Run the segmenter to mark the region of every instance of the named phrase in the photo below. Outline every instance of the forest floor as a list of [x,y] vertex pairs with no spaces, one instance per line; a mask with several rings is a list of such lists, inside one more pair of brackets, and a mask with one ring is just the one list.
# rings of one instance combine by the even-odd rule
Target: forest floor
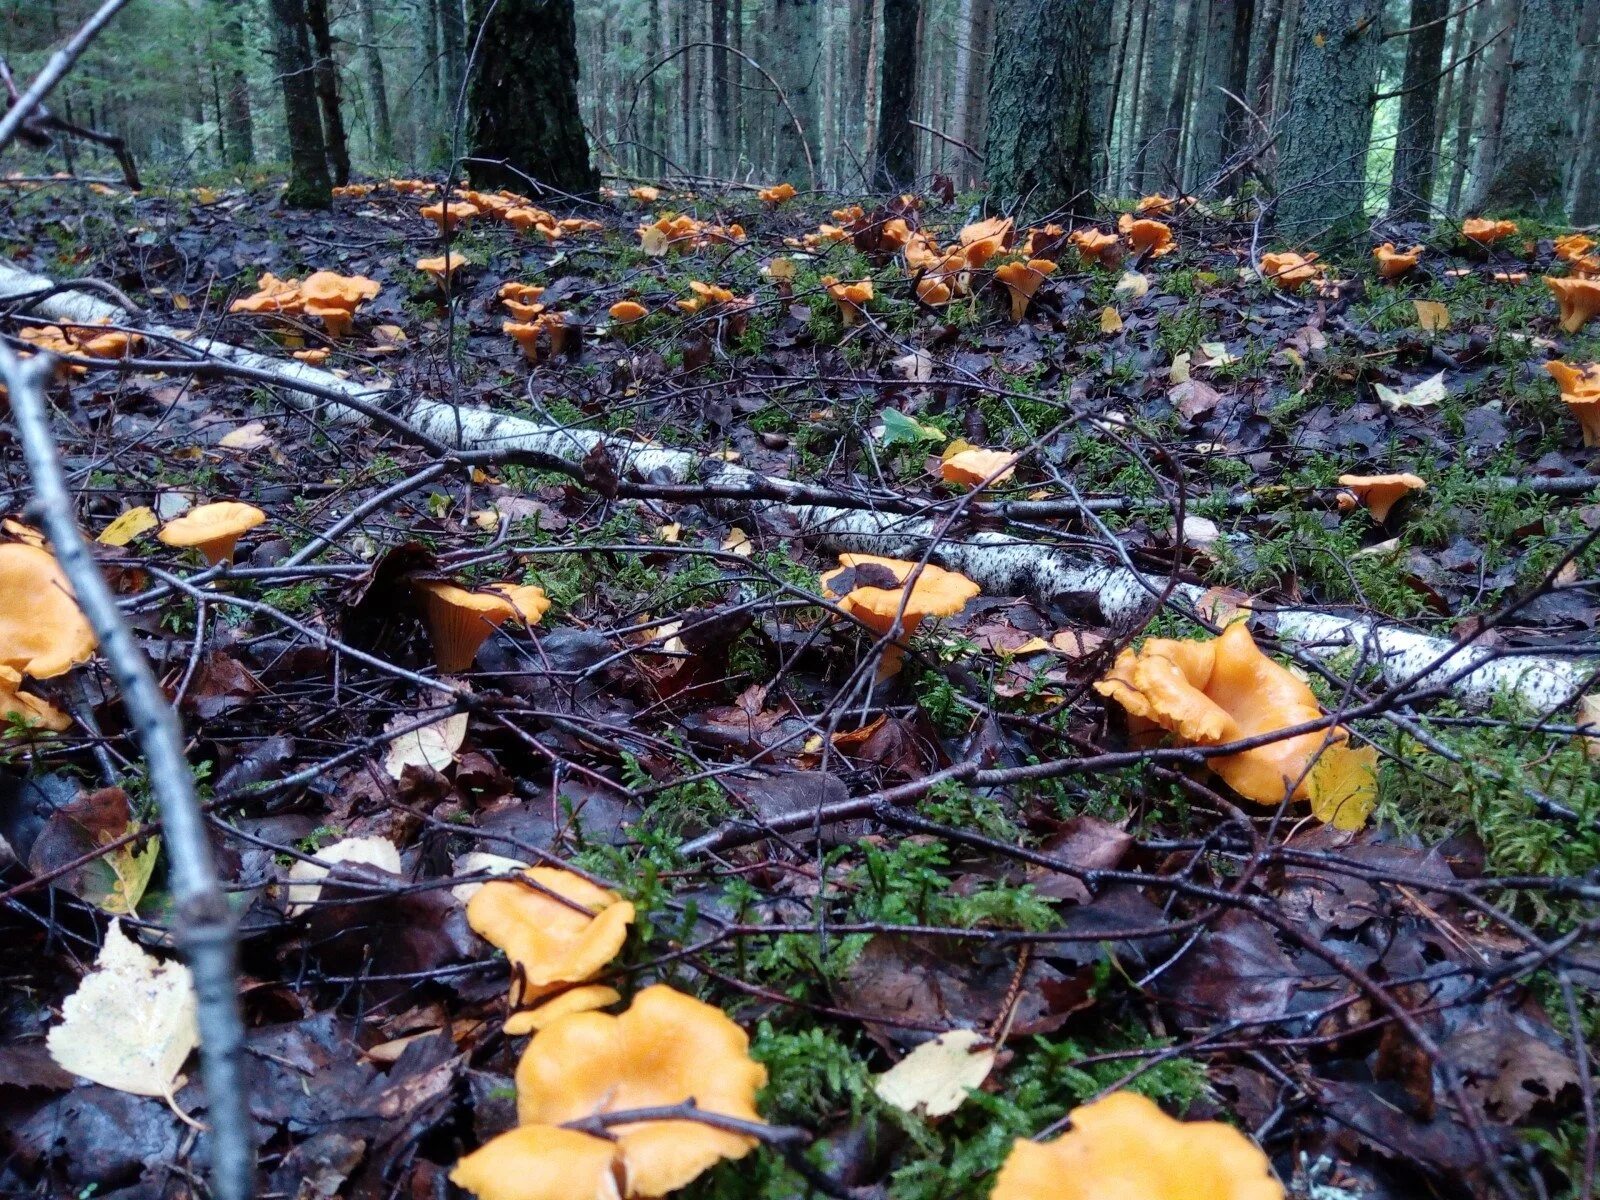
[[[1180,208],[1168,217],[1176,249],[1099,266],[1036,239],[1058,262],[1019,324],[987,266],[945,307],[924,305],[881,231],[897,217],[947,243],[982,213],[970,197],[923,195],[915,208],[864,200],[858,235],[796,247],[848,199],[703,192],[558,210],[601,225],[550,240],[485,217],[455,231],[451,297],[413,264],[443,250],[416,197],[383,186],[318,213],[288,211],[268,179],[251,186],[125,194],[46,184],[0,193],[0,259],[44,276],[108,281],[162,323],[280,358],[327,347],[326,367],[403,399],[426,396],[686,450],[856,499],[900,497],[955,539],[985,528],[1209,588],[1204,601],[1113,626],[1088,597],[985,594],[915,632],[900,672],[874,683],[884,646],[821,594],[835,549],[796,529],[786,507],[720,499],[593,454],[575,471],[514,461],[435,470],[432,452],[392,430],[308,419],[262,383],[200,376],[156,338],[130,363],[99,361],[55,388],[56,436],[90,536],[140,507],[167,521],[194,503],[239,498],[266,512],[224,573],[144,532],[102,550],[142,644],[181,714],[241,929],[251,1103],[272,1194],[437,1197],[458,1158],[515,1123],[513,1072],[526,1038],[507,1034],[507,960],[468,927],[463,900],[506,859],[569,865],[628,899],[636,914],[623,950],[597,977],[624,995],[663,980],[728,1012],[767,1071],[761,1116],[815,1135],[805,1154],[840,1194],[926,1200],[983,1195],[1013,1140],[1056,1130],[1073,1107],[1119,1086],[1253,1134],[1295,1197],[1588,1196],[1596,1165],[1593,1047],[1600,1032],[1600,780],[1572,710],[1469,709],[1435,690],[1390,688],[1354,655],[1316,660],[1256,632],[1379,757],[1377,807],[1357,831],[1236,798],[1196,757],[1147,750],[1091,684],[1144,636],[1203,637],[1251,601],[1366,614],[1503,650],[1598,651],[1600,467],[1542,364],[1600,361],[1600,322],[1564,333],[1541,275],[1566,271],[1536,223],[1486,251],[1443,225],[1389,231],[1427,248],[1409,275],[1379,279],[1367,240],[1326,250],[1333,287],[1286,290],[1256,274],[1273,241],[1245,209]],[[15,857],[0,876],[0,1189],[20,1195],[186,1196],[203,1164],[204,1092],[192,1081],[168,1101],[72,1079],[43,1042],[115,919],[157,948],[170,910],[138,752],[106,675],[94,664],[38,687],[78,717],[66,733],[12,736],[0,796],[0,827]],[[531,631],[508,622],[443,689],[410,583],[437,577],[539,584],[552,605]],[[972,1029],[999,1051],[979,1088],[945,1116],[904,1110],[879,1095],[874,1078],[935,1032]],[[228,313],[268,273],[297,280],[324,269],[382,285],[333,343],[317,320]],[[703,1200],[807,1195],[791,1159],[766,1147],[716,1167],[678,1194]],[[543,313],[565,313],[565,346],[531,362],[503,331],[503,284],[543,285]],[[941,479],[941,458],[957,439],[1021,456],[986,504]],[[1380,523],[1336,487],[1339,475],[1414,472],[1428,484]],[[649,254],[637,227],[669,211],[745,233]],[[289,871],[356,837],[367,855],[290,904]],[[821,276],[875,281],[864,319],[846,325]],[[17,447],[0,446],[7,512],[22,517],[31,487]],[[684,313],[694,280],[752,299]],[[46,323],[11,306],[0,325],[6,340]],[[626,299],[650,314],[624,327],[607,310]]]

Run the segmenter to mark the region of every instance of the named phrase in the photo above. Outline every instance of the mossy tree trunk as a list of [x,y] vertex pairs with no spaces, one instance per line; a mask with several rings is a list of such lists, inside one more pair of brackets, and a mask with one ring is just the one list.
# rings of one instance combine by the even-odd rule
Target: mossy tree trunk
[[[776,180],[809,185],[820,146],[819,129],[823,6],[816,0],[772,0],[771,61],[761,63],[783,90],[789,108],[774,98],[772,116],[776,158],[774,163]],[[867,120],[876,115],[868,110]],[[794,128],[797,119],[801,129]]]
[[1548,210],[1559,205],[1563,195],[1563,167],[1573,151],[1568,136],[1570,96],[1578,49],[1576,44],[1580,15],[1580,0],[1522,0],[1513,42],[1498,155],[1482,196],[1485,208],[1524,211]]
[[1430,212],[1435,170],[1434,150],[1439,113],[1440,74],[1447,31],[1448,0],[1411,0],[1399,119],[1388,206],[1391,218],[1425,217]]
[[1279,166],[1277,218],[1285,234],[1291,239],[1313,237],[1337,226],[1346,231],[1364,221],[1365,167],[1372,121],[1372,100],[1381,43],[1382,0],[1302,0],[1296,37],[1297,51],[1289,101],[1285,108],[1283,148]]
[[883,0],[883,47],[878,111],[877,152],[873,184],[887,190],[897,190],[910,185],[916,174],[915,147],[911,122],[916,81],[917,45],[920,0]]
[[327,208],[331,203],[331,189],[322,127],[313,75],[313,62],[303,0],[271,0],[274,39],[274,62],[284,96],[286,133],[290,163],[289,182],[282,198],[292,208]]
[[327,0],[303,0],[315,56],[314,73],[316,90],[322,115],[324,143],[333,182],[340,186],[348,184],[350,175],[350,158],[339,96],[338,65],[334,56]]
[[1106,49],[1111,23],[1112,0],[1012,0],[995,8],[996,25],[987,112],[986,172],[997,201],[1008,206],[1024,202],[1032,211],[1066,208],[1092,188],[1097,136],[1104,136],[1106,121],[1092,112],[1093,102],[1104,102],[1110,87],[1096,75],[1109,76]]
[[477,57],[468,82],[468,121],[472,156],[471,177],[478,184],[527,191],[530,179],[569,194],[588,195],[598,188],[598,176],[592,164],[578,105],[577,83],[579,74],[573,0],[472,0],[470,19],[477,36]]

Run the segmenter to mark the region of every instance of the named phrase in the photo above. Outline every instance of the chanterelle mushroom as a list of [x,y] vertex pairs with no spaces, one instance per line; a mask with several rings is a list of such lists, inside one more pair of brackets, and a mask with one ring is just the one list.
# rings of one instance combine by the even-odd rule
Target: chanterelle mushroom
[[1584,369],[1560,360],[1545,362],[1545,369],[1557,382],[1562,399],[1580,423],[1585,447],[1600,445],[1600,365],[1591,365]]
[[1587,321],[1600,314],[1600,279],[1576,278],[1561,278],[1546,276],[1544,281],[1559,303],[1561,328],[1567,333],[1577,333]]
[[60,676],[92,656],[96,646],[94,633],[78,605],[64,571],[49,550],[21,542],[0,543],[0,666],[39,680]]
[[[888,635],[899,617],[903,637],[885,651],[878,678],[885,678],[899,670],[903,657],[903,640],[909,638],[927,616],[953,616],[982,591],[977,584],[960,573],[927,564],[870,555],[847,553],[838,555],[841,567],[822,576],[821,583],[828,597],[839,597],[839,607],[879,634]],[[908,593],[904,584],[915,572],[915,579]]]
[[1399,251],[1393,242],[1387,242],[1373,249],[1373,256],[1377,260],[1379,275],[1385,279],[1395,279],[1407,273],[1416,266],[1424,250],[1422,245],[1413,245],[1409,250]]
[[[1318,720],[1323,715],[1314,694],[1304,682],[1260,651],[1245,624],[1236,622],[1217,638],[1200,640],[1149,639],[1138,651],[1123,649],[1109,674],[1093,687],[1126,710],[1134,727],[1165,729],[1190,745],[1218,745]],[[1309,770],[1329,741],[1343,743],[1349,736],[1341,729],[1306,732],[1232,754],[1207,758],[1207,766],[1241,795],[1259,804],[1279,805],[1290,788],[1294,800],[1310,799]]]
[[1217,1121],[1180,1122],[1165,1115],[1150,1099],[1124,1090],[1070,1112],[1071,1130],[1052,1142],[1040,1143],[1018,1138],[998,1175],[990,1200],[1250,1200],[1283,1200],[1284,1191],[1272,1175],[1268,1158],[1244,1133]]
[[470,668],[480,646],[501,623],[515,617],[530,625],[538,623],[550,603],[542,590],[534,585],[496,584],[482,591],[472,591],[444,581],[426,580],[414,583],[432,636],[437,667],[441,673],[452,674]]
[[1350,474],[1341,475],[1338,479],[1339,486],[1348,489],[1368,510],[1373,520],[1381,524],[1386,520],[1394,505],[1411,492],[1426,489],[1426,481],[1415,474],[1402,473],[1369,476]]
[[223,501],[198,506],[163,526],[158,535],[160,541],[170,546],[198,549],[211,565],[232,561],[237,542],[243,534],[266,520],[266,514],[261,510],[243,502]]
[[1047,276],[1056,272],[1056,263],[1043,259],[1036,259],[1025,262],[1007,263],[995,269],[995,276],[1006,288],[1010,296],[1012,321],[1019,324],[1023,321],[1032,299]]

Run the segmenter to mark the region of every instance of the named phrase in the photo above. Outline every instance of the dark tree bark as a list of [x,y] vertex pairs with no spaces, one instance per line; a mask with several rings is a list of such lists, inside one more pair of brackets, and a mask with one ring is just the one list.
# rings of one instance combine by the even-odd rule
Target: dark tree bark
[[1463,189],[1470,166],[1471,141],[1476,105],[1476,90],[1484,42],[1493,32],[1494,4],[1483,4],[1471,15],[1472,23],[1472,38],[1465,64],[1461,69],[1461,80],[1451,163],[1451,174],[1446,203],[1446,211],[1453,215],[1459,214]]
[[1434,148],[1438,117],[1439,79],[1447,30],[1448,0],[1411,0],[1401,102],[1388,205],[1389,216],[1399,218],[1425,217],[1430,211],[1435,169]]
[[737,152],[733,127],[733,87],[730,70],[730,55],[726,47],[729,43],[729,13],[728,0],[711,0],[710,22],[713,92],[712,96],[714,141],[711,169],[714,173],[732,173],[737,160]]
[[470,146],[474,157],[485,161],[472,164],[472,178],[483,185],[525,190],[530,179],[571,194],[590,194],[598,188],[598,177],[592,165],[578,104],[577,85],[579,74],[573,0],[472,0],[471,23],[480,32],[478,58],[469,85]]
[[1580,0],[1522,0],[1511,52],[1511,66],[1501,127],[1499,153],[1482,199],[1487,207],[1545,212],[1559,206],[1564,198],[1563,167],[1571,153],[1568,132],[1570,94],[1577,58],[1576,36],[1580,15]]
[[374,152],[378,159],[386,163],[394,158],[393,124],[389,107],[386,76],[378,39],[375,0],[359,0],[360,28],[374,130]]
[[1272,101],[1274,86],[1274,67],[1277,59],[1285,0],[1260,0],[1257,17],[1251,37],[1246,82],[1247,91],[1243,95],[1263,124],[1270,127],[1272,123]]
[[1372,122],[1372,100],[1381,43],[1381,0],[1303,0],[1300,11],[1291,94],[1284,113],[1285,128],[1278,175],[1278,219],[1290,238],[1310,237],[1334,227],[1364,223],[1365,164]]
[[467,36],[464,0],[438,0],[443,71],[445,126],[447,136],[452,137],[464,78],[467,49],[466,44]]
[[1010,206],[1026,201],[1030,208],[1042,210],[1066,207],[1093,186],[1094,130],[1103,128],[1104,120],[1090,113],[1091,97],[1109,92],[1093,82],[1096,71],[1110,72],[1104,47],[1109,35],[1112,0],[1009,0],[995,8],[996,25],[989,94],[985,170],[997,201]]
[[283,195],[286,206],[303,208],[325,208],[332,203],[326,153],[314,79],[310,39],[302,0],[270,0],[274,28],[275,64],[284,96],[286,134],[289,148],[290,170],[288,185]]
[[1181,191],[1180,170],[1186,124],[1188,92],[1195,59],[1196,44],[1200,41],[1207,0],[1189,0],[1184,10],[1175,16],[1173,32],[1180,48],[1172,80],[1168,90],[1161,136],[1149,153],[1146,179],[1151,191],[1168,190]]
[[1571,214],[1573,223],[1587,225],[1600,221],[1600,43],[1600,0],[1591,0],[1586,10],[1580,40],[1587,49],[1584,63],[1579,75],[1580,87],[1574,89],[1579,98],[1573,106],[1579,116],[1571,186]]
[[1216,175],[1228,152],[1231,140],[1227,135],[1232,114],[1239,110],[1226,93],[1240,94],[1235,77],[1235,51],[1241,25],[1246,30],[1245,41],[1248,46],[1249,3],[1238,0],[1211,0],[1205,21],[1194,25],[1191,43],[1204,39],[1205,57],[1191,121],[1194,139],[1183,176],[1191,188]]
[[315,85],[322,117],[324,145],[333,182],[341,186],[349,182],[350,164],[348,145],[339,98],[338,65],[333,53],[330,25],[326,0],[304,0],[304,7],[315,53],[314,72]]
[[[771,60],[762,64],[782,87],[793,115],[774,100],[775,177],[782,182],[810,181],[818,147],[822,54],[821,17],[822,6],[814,0],[773,0]],[[795,130],[794,119],[800,122],[801,130]]]
[[248,166],[254,159],[254,132],[250,93],[245,67],[243,22],[240,4],[232,0],[217,0],[223,10],[220,26],[221,44],[224,56],[221,72],[224,81],[223,118],[226,129],[227,161],[232,166]]
[[1479,88],[1473,128],[1474,146],[1465,201],[1467,207],[1474,210],[1482,207],[1499,155],[1500,136],[1511,53],[1518,10],[1518,0],[1488,0],[1484,7],[1492,10],[1485,39],[1494,39],[1484,55],[1484,61],[1479,71]]
[[916,176],[915,144],[911,122],[917,70],[917,38],[921,0],[883,0],[883,30],[875,163],[873,185],[891,191],[907,187]]
[[1154,191],[1162,186],[1160,166],[1167,154],[1166,143],[1171,142],[1175,153],[1178,131],[1168,129],[1165,124],[1171,96],[1173,47],[1180,0],[1148,0],[1155,13],[1148,30],[1141,93],[1139,104],[1135,152],[1135,183],[1144,191]]

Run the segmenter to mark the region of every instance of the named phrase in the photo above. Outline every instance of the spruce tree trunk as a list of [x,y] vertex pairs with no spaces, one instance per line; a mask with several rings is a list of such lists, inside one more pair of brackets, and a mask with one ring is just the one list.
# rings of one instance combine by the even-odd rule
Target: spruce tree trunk
[[1260,0],[1255,26],[1251,37],[1246,87],[1243,97],[1266,127],[1271,128],[1274,67],[1277,57],[1285,0]]
[[1157,191],[1163,184],[1160,169],[1168,141],[1176,142],[1178,132],[1165,127],[1171,92],[1173,45],[1180,0],[1148,0],[1155,12],[1147,37],[1142,89],[1139,105],[1136,139],[1135,185],[1145,192]]
[[877,149],[873,185],[888,191],[897,191],[908,186],[916,176],[915,147],[911,122],[917,70],[917,40],[920,0],[883,0],[883,47],[877,123]]
[[445,114],[445,131],[452,137],[465,74],[467,31],[463,0],[438,0],[439,30],[443,62],[443,107]]
[[224,10],[220,28],[225,57],[222,71],[225,82],[224,111],[228,164],[235,166],[247,166],[254,161],[254,130],[248,79],[246,75],[243,24],[240,6],[227,0],[220,0]]
[[331,32],[326,0],[304,0],[306,16],[315,52],[314,79],[322,116],[324,144],[333,182],[341,187],[349,182],[350,162],[338,91],[338,65],[333,54]]
[[[775,179],[797,184],[814,182],[818,146],[818,121],[820,106],[822,37],[821,32],[822,5],[813,0],[772,0],[773,53],[770,61],[762,64],[783,89],[789,108],[775,100],[772,115],[776,150]],[[801,129],[794,128],[797,119]]]
[[1290,97],[1284,113],[1285,130],[1279,166],[1277,217],[1289,239],[1308,238],[1340,225],[1345,233],[1364,222],[1365,165],[1372,123],[1372,100],[1381,43],[1382,0],[1302,0]]
[[1091,114],[1091,97],[1109,91],[1094,84],[1096,70],[1110,73],[1104,48],[1109,35],[1112,0],[1009,0],[995,8],[996,25],[989,91],[985,170],[997,201],[1008,206],[1025,201],[1031,210],[1063,209],[1092,188],[1096,130],[1104,127],[1104,120]]
[[599,179],[592,165],[578,104],[577,87],[579,73],[573,0],[472,0],[470,19],[475,30],[480,30],[478,58],[469,83],[467,112],[471,153],[478,160],[471,165],[472,179],[484,186],[528,190],[530,179],[570,194],[587,195],[597,190]]
[[1401,85],[1402,93],[1388,207],[1391,218],[1425,217],[1431,209],[1435,163],[1433,150],[1439,115],[1439,79],[1447,30],[1448,0],[1410,0],[1405,67]]
[[275,66],[283,92],[285,108],[285,125],[290,161],[289,182],[282,199],[287,206],[301,208],[327,208],[331,203],[331,189],[317,95],[313,78],[313,64],[303,0],[270,0],[273,21]]
[[1522,0],[1511,52],[1510,74],[1501,126],[1499,153],[1482,199],[1487,207],[1532,212],[1558,209],[1563,199],[1563,165],[1572,152],[1568,137],[1570,93],[1576,65],[1576,36],[1580,15],[1580,0]]
[[710,39],[714,44],[711,50],[713,90],[712,94],[714,142],[710,159],[712,173],[730,175],[737,159],[732,118],[734,98],[730,70],[730,55],[726,47],[729,41],[728,20],[728,0],[712,0],[710,11]]
[[1204,39],[1204,61],[1191,120],[1194,138],[1183,177],[1189,187],[1197,187],[1217,173],[1227,153],[1225,134],[1231,112],[1237,108],[1225,92],[1234,90],[1234,48],[1241,20],[1248,27],[1249,15],[1247,2],[1242,13],[1239,0],[1209,0],[1208,9],[1200,7],[1197,0],[1197,15],[1205,14],[1204,22],[1194,24],[1191,43]]
[[1591,0],[1585,14],[1583,31],[1580,40],[1588,49],[1579,75],[1579,87],[1574,90],[1581,97],[1574,106],[1579,116],[1570,195],[1571,218],[1575,224],[1589,225],[1600,221],[1600,44],[1600,0]]
[[1511,54],[1518,11],[1518,0],[1488,0],[1484,7],[1491,10],[1486,38],[1496,38],[1484,55],[1485,62],[1479,72],[1479,90],[1473,128],[1475,140],[1464,206],[1475,211],[1482,207],[1498,160],[1500,136]]
[[374,153],[381,162],[388,163],[394,158],[393,126],[389,108],[385,70],[378,40],[375,7],[375,0],[359,0],[360,27],[374,126]]

